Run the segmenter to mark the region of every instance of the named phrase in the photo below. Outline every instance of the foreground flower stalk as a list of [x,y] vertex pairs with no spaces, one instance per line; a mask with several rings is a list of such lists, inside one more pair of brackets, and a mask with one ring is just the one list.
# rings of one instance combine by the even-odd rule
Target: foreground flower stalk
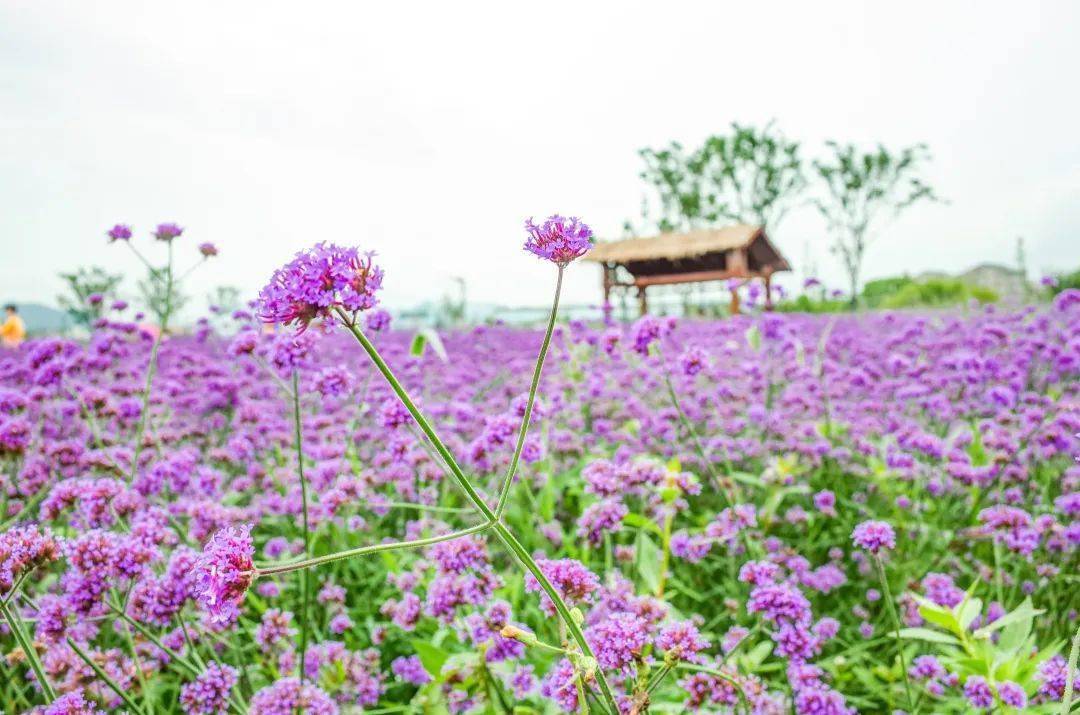
[[424,547],[474,534],[482,533],[492,528],[492,524],[489,522],[441,535],[411,540],[376,544],[345,550],[322,556],[284,563],[261,566],[256,570],[259,576],[283,574],[361,556],[390,551]]
[[112,679],[108,675],[72,638],[68,637],[66,640],[68,645],[107,686],[111,690],[137,715],[142,715],[143,711],[134,701],[127,692]]
[[[301,489],[303,545],[305,559],[311,557],[311,543],[308,501],[308,486],[304,471],[304,461],[299,376],[298,371],[294,369],[292,376],[292,398],[298,475]],[[308,625],[310,610],[310,572],[305,569],[300,573],[302,593],[300,627],[299,677],[302,685],[306,680],[306,656],[309,626]]]
[[47,702],[52,703],[56,698],[56,693],[46,676],[42,663],[31,641],[22,627],[21,620],[13,610],[11,604],[0,604],[0,612],[31,666],[42,690],[45,695]]
[[895,604],[882,561],[876,554],[873,558],[883,590],[883,597],[886,602],[894,628],[898,646],[898,654],[904,681],[906,700],[907,698],[908,711],[914,715],[918,712],[911,690],[910,679],[904,653],[904,642],[900,639],[901,625],[896,609]]
[[[713,462],[696,430],[683,409],[671,379],[668,369],[665,364],[661,371],[671,401],[685,429],[690,435],[700,459],[729,506],[733,506],[739,502],[738,488],[732,479],[725,480],[716,472]],[[662,354],[660,358],[663,361]]]
[[[553,603],[559,615],[585,657],[595,658],[582,630],[562,598],[528,552],[504,525],[477,492],[445,445],[435,432],[383,359],[375,346],[344,310],[338,308],[337,313],[346,327],[363,348],[448,467],[452,476],[475,507],[488,521],[477,530],[493,528],[502,543],[510,549],[537,581]],[[596,678],[606,705],[612,713],[618,713],[618,708],[611,690],[603,673],[598,668]]]
[[[159,351],[164,336],[168,328],[168,322],[172,312],[173,276],[173,257],[172,242],[168,241],[168,261],[165,271],[165,307],[162,319],[152,345],[147,365],[145,382],[142,397],[140,418],[136,432],[131,469],[128,481],[133,482],[137,474],[146,429],[148,424],[150,400],[153,382],[157,368]],[[160,280],[155,270],[151,269],[150,280]]]
[[506,506],[510,491],[512,487],[527,433],[529,428],[537,390],[556,321],[563,282],[565,266],[559,265],[557,269],[557,279],[553,302],[544,336],[535,366],[524,412],[515,447],[506,476],[501,487],[496,512],[496,518],[501,518]]

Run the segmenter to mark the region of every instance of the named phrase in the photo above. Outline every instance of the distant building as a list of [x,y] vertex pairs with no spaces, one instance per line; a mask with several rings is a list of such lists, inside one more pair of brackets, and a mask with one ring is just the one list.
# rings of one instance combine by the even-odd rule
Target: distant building
[[[596,244],[585,256],[583,260],[601,264],[604,302],[609,303],[613,290],[636,290],[640,313],[648,313],[647,288],[654,286],[688,284],[735,279],[738,283],[756,278],[764,281],[766,310],[772,307],[772,278],[775,273],[791,270],[790,265],[769,240],[762,226],[736,224],[720,228],[697,230],[679,234],[671,233],[645,238],[635,238]],[[739,312],[738,293],[733,287],[731,291],[731,313]]]
[[958,275],[957,278],[970,285],[978,285],[991,289],[999,296],[999,300],[1004,303],[1019,303],[1028,300],[1031,294],[1031,285],[1027,279],[1020,270],[997,264],[985,263],[976,266]]

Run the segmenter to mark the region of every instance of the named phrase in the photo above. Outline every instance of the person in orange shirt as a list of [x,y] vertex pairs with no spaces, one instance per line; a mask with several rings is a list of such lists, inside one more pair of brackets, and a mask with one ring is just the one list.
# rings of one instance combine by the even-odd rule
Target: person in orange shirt
[[4,347],[11,348],[19,347],[26,335],[25,325],[19,316],[16,306],[12,304],[7,304],[4,309],[6,314],[6,320],[0,326],[0,338]]

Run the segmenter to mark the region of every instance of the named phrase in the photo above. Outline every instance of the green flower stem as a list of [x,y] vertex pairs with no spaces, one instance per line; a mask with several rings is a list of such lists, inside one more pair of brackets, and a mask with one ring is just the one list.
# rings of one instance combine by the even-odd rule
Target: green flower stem
[[19,617],[7,604],[0,604],[0,610],[12,633],[26,657],[37,678],[48,703],[52,703],[57,695],[45,675],[44,669],[33,645],[23,630],[19,621]]
[[0,523],[0,531],[4,531],[19,521],[25,519],[27,514],[32,513],[39,503],[43,501],[51,491],[45,488],[41,488],[34,496],[23,502],[22,508],[7,520]]
[[303,560],[258,567],[257,572],[259,576],[281,574],[317,566],[354,557],[387,551],[421,547],[459,538],[465,536],[483,532],[491,528],[491,523],[485,523],[465,529],[442,535],[423,538],[406,541],[383,543],[365,546]]
[[138,707],[128,694],[105,673],[75,642],[71,637],[66,638],[68,644],[75,652],[95,673],[99,678],[103,680],[108,687],[115,692],[132,711],[138,715],[142,715],[143,711]]
[[[292,397],[298,472],[301,488],[304,557],[311,559],[310,529],[308,505],[308,492],[303,463],[302,428],[298,372],[294,369],[292,377]],[[308,622],[310,611],[310,571],[304,568],[300,573],[302,596],[300,627],[299,679],[302,687],[306,680],[306,655],[309,626]]]
[[131,618],[123,611],[114,604],[107,603],[108,607],[120,618],[153,643],[158,648],[169,655],[170,659],[186,669],[193,675],[199,675],[200,669],[192,664],[182,655],[166,646],[162,641],[144,626]]
[[[155,709],[152,702],[148,697],[149,691],[140,656],[138,654],[130,628],[124,627],[124,636],[130,650],[136,671],[136,674],[146,707],[149,714],[153,715]],[[119,597],[115,588],[112,589],[113,598],[119,601]]]
[[142,398],[140,418],[136,433],[131,467],[128,481],[130,483],[134,481],[138,469],[139,459],[141,454],[143,440],[147,426],[150,397],[153,380],[156,372],[158,355],[163,334],[163,330],[156,336],[151,348]]
[[11,588],[9,594],[5,597],[0,599],[0,606],[5,606],[13,601],[19,591],[19,589],[24,580],[28,577],[29,570],[23,572],[15,582]]
[[496,521],[495,514],[479,495],[466,477],[452,455],[414,403],[369,339],[353,322],[349,315],[339,308],[337,312],[343,323],[359,343],[387,382],[451,471],[451,475],[465,493],[469,499],[489,522]]
[[575,672],[574,677],[577,692],[578,706],[578,711],[579,715],[589,715],[589,711],[584,680],[584,674]]
[[1066,682],[1060,711],[1060,715],[1068,715],[1071,709],[1075,680],[1075,673],[1080,655],[1080,629],[1078,629],[1071,646],[1067,667]]
[[474,510],[464,507],[448,507],[408,502],[389,502],[381,506],[392,509],[407,509],[437,513],[444,513],[453,514],[470,513]]
[[730,674],[716,669],[685,662],[681,662],[674,666],[678,669],[699,672],[719,678],[727,682],[736,688],[740,695],[745,700],[745,692],[739,680]]
[[[690,434],[700,458],[730,507],[739,502],[738,488],[734,481],[730,481],[730,486],[725,484],[724,481],[716,471],[710,458],[696,430],[683,409],[673,385],[666,363],[661,371],[672,403],[686,431]],[[662,354],[659,359],[663,360]]]
[[662,553],[660,570],[655,597],[662,600],[664,594],[670,563],[670,544],[672,533],[674,514],[674,508],[669,503],[666,507],[666,511],[662,533]]
[[[158,333],[154,340],[148,362],[139,423],[137,429],[130,474],[128,479],[129,483],[133,482],[137,473],[143,440],[148,421],[148,414],[153,380],[156,374],[158,358],[161,343],[167,329],[172,307],[173,274],[172,265],[173,256],[172,249],[172,241],[168,241],[168,264],[166,268],[166,284],[165,307]],[[157,271],[147,265],[151,269],[151,280],[158,280]]]
[[[361,345],[373,363],[409,412],[450,470],[452,476],[476,508],[485,518],[487,523],[473,528],[467,533],[475,533],[493,528],[505,546],[512,551],[536,579],[555,606],[557,611],[584,655],[595,658],[580,627],[575,621],[564,601],[527,551],[498,519],[495,514],[477,492],[447,448],[418,409],[374,346],[345,311],[339,308],[337,312],[343,323]],[[596,675],[606,706],[613,715],[617,715],[619,711],[616,701],[602,671],[598,668]],[[363,547],[363,553],[391,548],[402,548],[406,545],[419,545],[418,541]],[[326,559],[348,558],[356,553],[342,552]],[[462,533],[437,539],[440,541],[466,535]],[[312,565],[319,559],[310,559],[306,565]],[[259,573],[270,573],[266,569]]]
[[904,679],[905,691],[909,711],[913,715],[918,715],[915,706],[915,702],[912,696],[909,677],[903,650],[903,641],[900,636],[901,626],[881,558],[876,553],[873,557],[886,602],[895,630],[902,673]]
[[[512,551],[537,581],[552,602],[574,641],[585,656],[596,659],[580,627],[562,598],[527,550],[520,543],[509,529],[501,523],[495,522],[494,529],[496,534],[508,549]],[[601,669],[597,668],[595,675],[606,705],[614,715],[618,714],[619,710],[609,685]]]
[[504,511],[517,469],[530,423],[536,394],[556,321],[564,275],[564,267],[560,265],[557,271],[557,279],[554,297],[544,338],[536,361],[526,405],[514,450],[507,473],[500,489],[499,498],[495,514],[497,519],[501,517]]
[[[197,677],[203,670],[188,661],[184,656],[165,645],[157,636],[144,626],[133,619],[114,604],[106,602],[106,604],[115,614],[170,657],[170,661],[182,667],[192,675]],[[247,708],[243,706],[242,701],[237,699],[238,692],[236,696],[230,696],[230,701],[236,711],[244,714]]]
[[665,663],[647,685],[645,692],[650,694],[661,684],[673,667],[671,664]]

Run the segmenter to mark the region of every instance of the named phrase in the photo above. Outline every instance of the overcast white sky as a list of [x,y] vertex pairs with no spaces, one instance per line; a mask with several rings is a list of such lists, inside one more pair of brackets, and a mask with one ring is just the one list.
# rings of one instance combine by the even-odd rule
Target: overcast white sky
[[[47,2],[0,3],[0,300],[52,302],[61,287],[56,272],[94,264],[134,273],[139,266],[121,246],[107,246],[102,233],[115,221],[131,222],[149,252],[156,248],[146,234],[160,220],[186,225],[187,260],[201,240],[218,243],[222,256],[192,277],[189,290],[199,295],[222,283],[253,293],[294,251],[323,239],[376,249],[386,270],[385,301],[394,308],[441,296],[454,276],[466,277],[472,301],[540,305],[548,301],[554,272],[521,251],[523,218],[558,212],[580,215],[603,237],[618,237],[624,218],[637,216],[643,192],[636,149],[679,140],[691,144],[735,121],[760,124],[772,119],[812,157],[824,139],[900,145],[927,141],[935,158],[928,178],[951,203],[917,206],[882,232],[867,259],[867,277],[930,269],[959,270],[982,261],[1013,262],[1017,235],[1026,237],[1032,273],[1080,266],[1080,97],[1075,84],[1080,62],[1080,4],[963,2],[545,3]],[[809,207],[791,214],[773,234],[798,269],[809,251],[828,282],[842,283],[819,217]],[[598,268],[583,264],[570,270],[568,300],[596,300]]]

